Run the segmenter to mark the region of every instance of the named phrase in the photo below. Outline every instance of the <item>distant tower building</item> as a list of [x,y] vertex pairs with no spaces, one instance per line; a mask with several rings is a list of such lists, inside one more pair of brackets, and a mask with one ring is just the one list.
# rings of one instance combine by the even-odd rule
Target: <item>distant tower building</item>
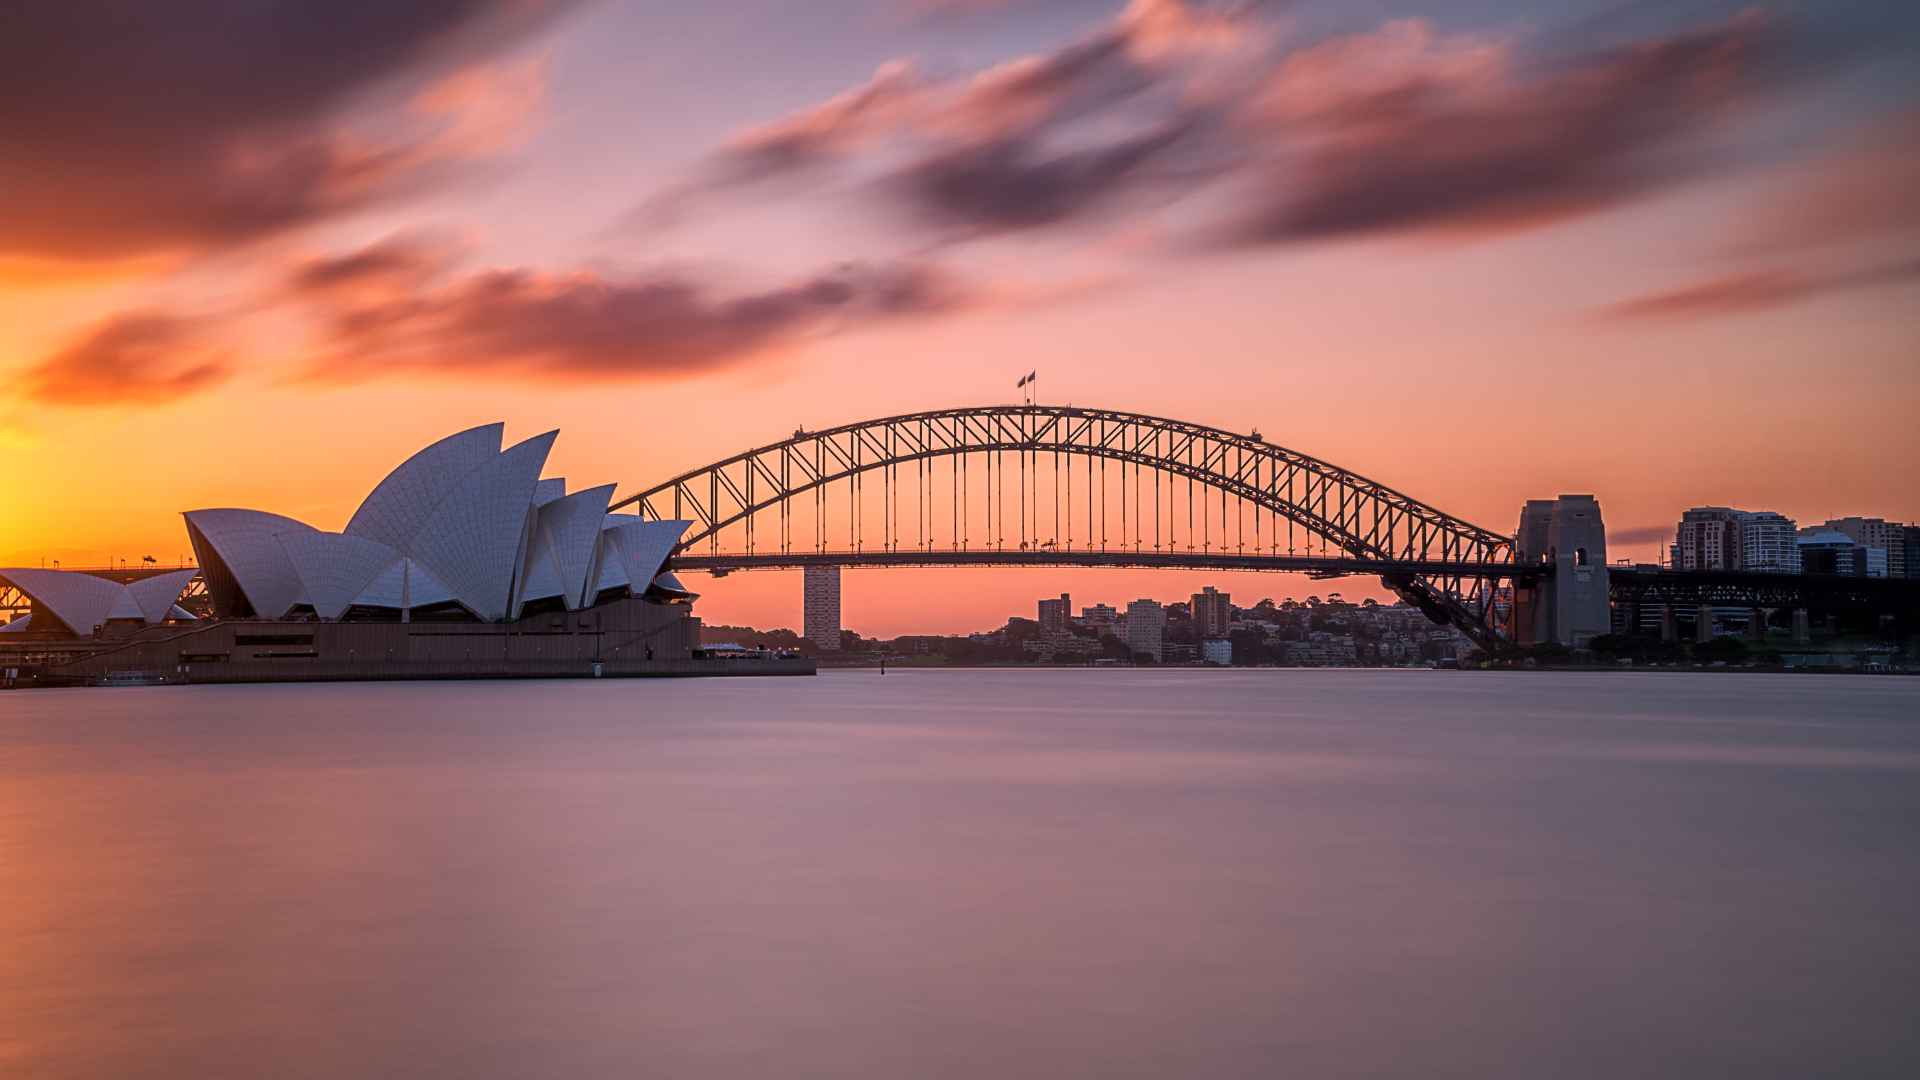
[[1201,638],[1225,638],[1228,634],[1232,610],[1230,594],[1221,592],[1210,586],[1191,596],[1191,616],[1197,636]]
[[1150,599],[1137,599],[1128,605],[1126,617],[1126,633],[1127,643],[1131,651],[1136,654],[1146,653],[1157,663],[1163,659],[1165,612],[1161,605]]
[[1820,528],[1839,532],[1851,538],[1857,545],[1870,549],[1884,550],[1887,565],[1885,574],[1876,576],[1906,577],[1910,573],[1906,563],[1903,525],[1882,519],[1851,516],[1826,521]]
[[1058,599],[1043,599],[1038,602],[1038,621],[1041,631],[1048,633],[1064,633],[1068,631],[1071,608],[1069,594],[1063,592]]
[[1742,519],[1746,516],[1743,512],[1727,507],[1697,507],[1684,512],[1677,526],[1673,554],[1673,569],[1687,571],[1728,570],[1740,569],[1742,565]]
[[823,651],[837,651],[842,648],[841,633],[841,568],[837,566],[810,566],[804,569],[804,636]]
[[1741,568],[1752,571],[1782,573],[1800,573],[1796,523],[1791,519],[1773,511],[1743,512],[1741,522]]

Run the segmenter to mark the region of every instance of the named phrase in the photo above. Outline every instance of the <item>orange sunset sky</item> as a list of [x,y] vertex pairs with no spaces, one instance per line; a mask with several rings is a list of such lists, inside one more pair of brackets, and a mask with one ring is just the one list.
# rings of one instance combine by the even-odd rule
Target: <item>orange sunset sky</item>
[[[338,529],[388,468],[445,433],[504,418],[509,441],[559,427],[548,474],[635,490],[790,432],[914,410],[1018,400],[1016,377],[1037,369],[1040,400],[1136,410],[1246,431],[1352,469],[1478,524],[1511,532],[1524,498],[1590,491],[1601,499],[1616,557],[1655,558],[1681,509],[1704,503],[1777,510],[1804,522],[1849,514],[1920,518],[1920,8],[1893,3],[1204,3],[1199,0],[835,0],[699,5],[472,0],[431,5],[34,5],[0,40],[0,566],[187,556],[180,510],[244,505]],[[1251,599],[1370,590],[1365,579],[1106,571],[878,571],[847,575],[845,625],[868,635],[985,630],[1063,590],[1082,603],[1181,597],[1207,582]],[[798,625],[797,573],[690,580],[708,622]]]

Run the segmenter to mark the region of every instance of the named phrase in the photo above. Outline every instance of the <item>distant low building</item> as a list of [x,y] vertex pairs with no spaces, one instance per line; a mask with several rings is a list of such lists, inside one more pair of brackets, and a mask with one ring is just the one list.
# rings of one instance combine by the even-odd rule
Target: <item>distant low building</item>
[[1097,604],[1082,608],[1081,621],[1083,625],[1099,633],[1107,633],[1112,631],[1120,618],[1120,611],[1107,604]]
[[1202,641],[1200,648],[1200,658],[1204,662],[1221,666],[1231,666],[1233,659],[1233,649],[1231,640],[1221,638],[1212,638]]
[[[1804,529],[1797,541],[1804,573],[1847,576],[1869,576],[1870,570],[1869,549],[1859,544],[1851,537],[1836,530],[1821,528]],[[1884,551],[1881,558],[1873,561],[1884,567]]]
[[1023,651],[1043,661],[1051,662],[1080,661],[1099,655],[1102,650],[1097,639],[1084,637],[1069,631],[1044,632],[1022,644]]
[[1908,573],[1905,545],[1904,525],[1878,518],[1850,516],[1827,520],[1819,528],[1844,534],[1861,547],[1885,551],[1886,573],[1877,576],[1905,577]]

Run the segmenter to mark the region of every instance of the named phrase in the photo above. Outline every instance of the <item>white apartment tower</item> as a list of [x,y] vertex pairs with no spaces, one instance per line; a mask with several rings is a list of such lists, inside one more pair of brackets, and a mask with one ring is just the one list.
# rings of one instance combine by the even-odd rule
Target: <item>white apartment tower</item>
[[1797,526],[1794,520],[1778,513],[1762,511],[1744,513],[1741,522],[1741,568],[1750,571],[1781,573],[1800,573],[1800,564]]
[[1150,599],[1138,599],[1128,604],[1126,616],[1126,631],[1127,643],[1131,651],[1136,654],[1146,653],[1157,663],[1163,659],[1165,612],[1160,604]]

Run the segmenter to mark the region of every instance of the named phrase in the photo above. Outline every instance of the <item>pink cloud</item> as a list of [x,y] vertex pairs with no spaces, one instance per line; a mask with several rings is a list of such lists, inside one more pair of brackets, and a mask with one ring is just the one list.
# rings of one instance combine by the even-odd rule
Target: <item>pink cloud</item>
[[223,352],[204,338],[201,325],[157,312],[129,312],[103,321],[82,334],[76,341],[22,373],[23,387],[28,398],[55,405],[93,406],[122,404],[164,404],[190,396],[222,383],[233,373]]
[[613,276],[590,272],[548,273],[523,268],[451,274],[440,250],[418,244],[392,241],[384,246],[300,266],[290,278],[289,289],[314,314],[321,332],[306,376],[319,381],[346,382],[406,372],[457,377],[612,379],[679,378],[745,362],[799,338],[884,320],[938,314],[970,302],[962,288],[932,268],[914,264],[850,265],[775,288],[729,295],[686,273]]

